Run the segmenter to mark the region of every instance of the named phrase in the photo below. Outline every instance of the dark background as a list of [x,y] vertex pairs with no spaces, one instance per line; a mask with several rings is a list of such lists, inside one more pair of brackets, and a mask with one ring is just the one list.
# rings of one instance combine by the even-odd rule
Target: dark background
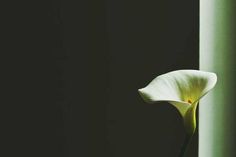
[[[26,2],[22,1],[10,4],[3,22],[4,29],[2,48],[5,48],[3,60],[7,60],[3,67],[2,76],[4,85],[2,99],[7,101],[2,105],[3,117],[2,129],[4,139],[2,139],[4,146],[1,153],[6,153],[5,157],[19,156],[32,157],[126,157],[176,157],[184,140],[184,130],[180,115],[172,106],[164,102],[152,105],[144,103],[138,94],[137,89],[146,86],[155,76],[177,69],[198,69],[198,0],[182,0],[178,1],[170,0],[145,1],[137,0],[97,0],[77,1],[67,0],[55,1]],[[197,133],[195,135],[188,152],[188,156],[197,157]]]

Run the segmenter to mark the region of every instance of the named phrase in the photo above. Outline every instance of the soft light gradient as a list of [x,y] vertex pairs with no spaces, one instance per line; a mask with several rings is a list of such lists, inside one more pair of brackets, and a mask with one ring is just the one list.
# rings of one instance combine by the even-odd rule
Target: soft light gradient
[[236,48],[235,44],[236,38],[236,0],[200,0],[200,70],[212,71],[216,73],[219,80],[215,90],[208,94],[205,98],[200,101],[199,120],[199,157],[236,157],[235,144],[236,138],[235,133],[236,125],[235,121],[236,117],[236,106],[235,102],[236,84],[236,71],[235,69],[236,65],[235,61],[236,53]]

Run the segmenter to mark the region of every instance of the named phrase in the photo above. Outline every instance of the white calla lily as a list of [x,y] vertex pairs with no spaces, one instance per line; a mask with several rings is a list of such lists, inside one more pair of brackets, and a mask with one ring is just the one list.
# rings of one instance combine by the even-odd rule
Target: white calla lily
[[168,102],[177,108],[183,118],[185,127],[188,134],[193,134],[195,130],[196,126],[196,110],[199,99],[209,92],[215,85],[217,81],[217,77],[215,73],[201,71],[197,70],[177,70],[158,76],[145,87],[138,90],[143,99],[148,103],[153,103],[161,101],[166,101]]

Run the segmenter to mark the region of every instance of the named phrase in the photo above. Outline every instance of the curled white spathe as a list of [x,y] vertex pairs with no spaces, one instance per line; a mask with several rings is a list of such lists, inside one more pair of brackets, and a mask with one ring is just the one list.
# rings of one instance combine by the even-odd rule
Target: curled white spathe
[[189,115],[189,110],[193,110],[191,114],[195,114],[196,107],[200,99],[210,91],[215,85],[217,81],[217,77],[215,73],[196,70],[176,70],[178,71],[173,71],[159,76],[150,82],[147,86],[143,88],[138,90],[142,98],[148,103],[155,103],[161,101],[166,101],[175,106],[178,110],[185,121],[191,117],[195,118],[195,115]]

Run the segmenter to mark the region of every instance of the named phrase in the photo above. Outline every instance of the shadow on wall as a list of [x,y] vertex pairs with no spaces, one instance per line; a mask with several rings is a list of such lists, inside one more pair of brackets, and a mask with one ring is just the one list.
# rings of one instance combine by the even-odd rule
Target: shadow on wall
[[[123,157],[129,157],[131,156],[142,157],[146,156],[151,157],[161,156],[166,157],[173,157],[177,155],[184,139],[184,130],[180,116],[176,110],[171,105],[163,103],[151,105],[144,103],[138,94],[136,90],[144,86],[151,80],[158,75],[177,69],[198,69],[198,1],[183,2],[163,1],[150,1],[143,3],[143,1],[109,1],[105,10],[98,1],[96,6],[101,6],[101,8],[95,8],[91,14],[93,18],[89,28],[92,32],[89,38],[89,47],[90,45],[88,65],[90,70],[86,83],[92,83],[88,86],[90,99],[86,103],[89,107],[88,140],[89,138],[88,151],[90,156]],[[192,157],[197,157],[197,136],[196,134],[188,153]]]

